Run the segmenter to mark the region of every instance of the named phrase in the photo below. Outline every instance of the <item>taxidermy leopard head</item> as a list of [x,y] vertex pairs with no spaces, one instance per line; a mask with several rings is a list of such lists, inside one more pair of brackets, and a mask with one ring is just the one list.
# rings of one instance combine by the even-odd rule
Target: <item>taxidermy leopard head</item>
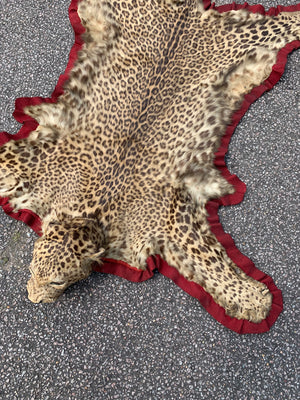
[[37,240],[34,247],[33,258],[30,266],[31,278],[28,282],[27,286],[29,299],[35,303],[42,302],[53,302],[62,294],[67,287],[79,280],[87,278],[91,272],[93,262],[100,262],[104,254],[104,249],[98,247],[101,241],[98,228],[97,230],[92,221],[77,218],[75,219],[60,221],[54,221],[47,223],[44,229],[43,236]]

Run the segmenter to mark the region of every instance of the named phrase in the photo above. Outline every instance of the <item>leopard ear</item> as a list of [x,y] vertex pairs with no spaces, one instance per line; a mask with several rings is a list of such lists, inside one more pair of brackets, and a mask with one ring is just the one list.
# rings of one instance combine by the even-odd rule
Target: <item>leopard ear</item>
[[53,211],[43,219],[42,230],[44,235],[48,230],[49,226],[54,225],[60,225],[60,223],[58,219],[56,211]]
[[97,253],[87,254],[86,253],[83,257],[84,260],[88,260],[96,262],[100,262],[103,257],[105,253],[105,249],[103,248],[101,248]]
[[73,217],[67,214],[67,212],[63,209],[59,209],[54,211],[57,218],[63,226],[63,224],[68,224],[72,221]]
[[61,210],[60,209],[59,219],[61,223],[63,226],[67,226],[69,228],[85,228],[83,227],[88,226],[92,223],[96,221],[94,220],[96,219],[79,216],[72,216]]

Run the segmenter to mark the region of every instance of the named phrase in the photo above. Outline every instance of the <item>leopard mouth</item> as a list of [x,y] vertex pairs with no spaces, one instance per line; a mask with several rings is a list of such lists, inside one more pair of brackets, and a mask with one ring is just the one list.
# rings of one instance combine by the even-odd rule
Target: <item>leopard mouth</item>
[[52,285],[48,284],[41,286],[37,284],[33,277],[27,283],[28,298],[31,302],[36,303],[51,303],[56,301],[64,291],[68,284],[62,283],[55,284],[57,283],[52,282]]

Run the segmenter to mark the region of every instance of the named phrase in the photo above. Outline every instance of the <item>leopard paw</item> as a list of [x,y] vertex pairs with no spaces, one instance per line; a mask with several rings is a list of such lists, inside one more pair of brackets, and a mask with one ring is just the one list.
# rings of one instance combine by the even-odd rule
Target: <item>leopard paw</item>
[[270,311],[272,304],[272,295],[266,285],[249,278],[249,283],[252,282],[246,288],[244,283],[237,291],[236,296],[232,295],[224,304],[225,311],[228,316],[234,317],[238,319],[244,319],[255,323],[259,323],[267,317]]

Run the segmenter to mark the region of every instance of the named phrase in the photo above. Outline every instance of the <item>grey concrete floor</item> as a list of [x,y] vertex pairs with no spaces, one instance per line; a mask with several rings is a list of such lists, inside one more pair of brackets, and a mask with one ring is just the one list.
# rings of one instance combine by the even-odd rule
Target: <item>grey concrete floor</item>
[[[36,305],[29,302],[26,293],[26,282],[29,277],[28,265],[36,235],[26,226],[9,218],[1,211],[0,222],[0,399],[68,400],[97,399],[146,400],[150,399],[187,400],[296,400],[299,393],[299,268],[297,249],[299,241],[298,184],[299,172],[299,124],[300,52],[294,52],[289,58],[285,74],[275,88],[261,98],[252,106],[234,134],[228,156],[228,165],[248,186],[246,197],[240,205],[219,210],[224,229],[231,234],[240,250],[254,261],[257,267],[272,276],[279,288],[283,291],[284,311],[270,332],[264,334],[240,336],[220,325],[192,298],[165,277],[157,274],[149,281],[137,284],[128,282],[117,277],[94,273],[86,281],[73,285],[55,304]],[[60,74],[64,71],[73,39],[67,11],[69,0],[0,0],[0,7],[0,128],[11,133],[17,132],[19,127],[12,117],[15,98],[23,96],[50,96]],[[267,8],[274,6],[274,1],[260,1]],[[296,4],[296,1],[281,1],[282,5]],[[217,1],[217,6],[227,2]]]

